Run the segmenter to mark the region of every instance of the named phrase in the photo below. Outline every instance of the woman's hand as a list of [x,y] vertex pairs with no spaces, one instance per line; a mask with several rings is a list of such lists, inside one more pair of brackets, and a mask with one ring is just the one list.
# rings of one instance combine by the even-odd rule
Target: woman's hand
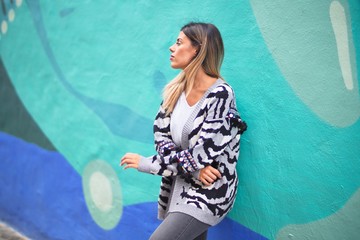
[[131,153],[126,153],[121,159],[120,165],[122,166],[125,165],[124,169],[131,168],[133,168],[138,169],[141,156],[139,154]]
[[209,186],[213,183],[216,179],[221,178],[221,175],[219,171],[211,166],[208,166],[200,170],[199,177],[199,179],[204,185]]

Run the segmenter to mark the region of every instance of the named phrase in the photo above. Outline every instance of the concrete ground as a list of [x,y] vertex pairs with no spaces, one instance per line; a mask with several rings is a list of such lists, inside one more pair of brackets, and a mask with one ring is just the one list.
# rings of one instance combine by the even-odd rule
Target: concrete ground
[[13,229],[5,224],[1,222],[0,223],[0,240],[30,240],[30,239],[24,236],[17,232]]

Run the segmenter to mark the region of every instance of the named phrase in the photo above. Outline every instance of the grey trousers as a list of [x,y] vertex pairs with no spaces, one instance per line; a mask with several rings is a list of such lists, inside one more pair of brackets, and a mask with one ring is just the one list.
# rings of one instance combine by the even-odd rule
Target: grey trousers
[[198,220],[193,217],[183,213],[175,212],[168,215],[154,232],[151,236],[149,240],[206,240],[207,236],[207,230],[210,226]]

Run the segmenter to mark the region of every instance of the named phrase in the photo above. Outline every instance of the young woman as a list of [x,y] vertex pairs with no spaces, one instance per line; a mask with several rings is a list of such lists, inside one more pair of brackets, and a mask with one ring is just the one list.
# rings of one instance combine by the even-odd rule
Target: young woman
[[126,153],[121,160],[121,164],[128,168],[135,168],[142,172],[161,175],[162,179],[158,207],[158,217],[164,220],[155,231],[149,239],[179,239],[206,239],[207,229],[221,221],[232,208],[236,195],[238,180],[236,170],[236,165],[239,153],[240,141],[240,136],[246,129],[246,124],[241,119],[236,109],[233,89],[220,77],[220,68],[223,60],[224,52],[223,42],[219,31],[214,25],[205,23],[196,23],[192,22],[182,27],[175,44],[170,47],[171,54],[170,59],[172,68],[183,69],[164,89],[164,98],[154,122],[154,132],[157,155],[146,158],[134,153]]

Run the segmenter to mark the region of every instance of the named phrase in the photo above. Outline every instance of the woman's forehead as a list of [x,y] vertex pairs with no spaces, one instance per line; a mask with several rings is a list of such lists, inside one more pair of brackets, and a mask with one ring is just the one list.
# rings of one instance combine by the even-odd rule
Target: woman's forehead
[[183,31],[180,31],[178,36],[177,40],[186,40],[184,41],[189,40],[187,36],[185,35]]

